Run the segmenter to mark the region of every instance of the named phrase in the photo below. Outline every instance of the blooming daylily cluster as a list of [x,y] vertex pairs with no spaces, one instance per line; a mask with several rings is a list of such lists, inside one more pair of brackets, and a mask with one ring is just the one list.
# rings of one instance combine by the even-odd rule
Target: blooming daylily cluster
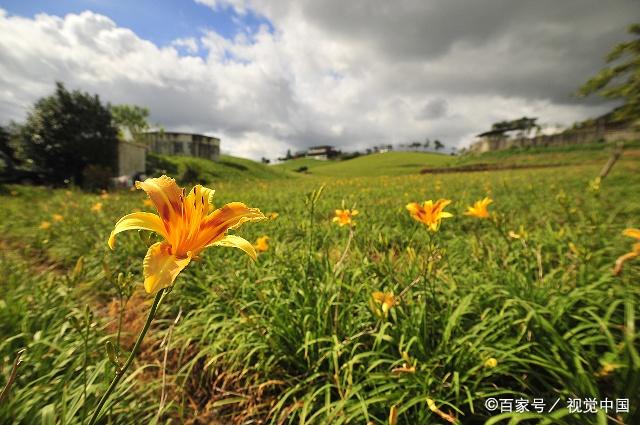
[[143,263],[144,281],[145,290],[149,293],[171,286],[180,272],[205,249],[212,246],[223,246],[240,248],[255,260],[256,252],[252,244],[238,236],[226,234],[228,230],[234,229],[247,222],[262,220],[266,218],[258,209],[250,208],[239,202],[232,202],[214,210],[213,205],[213,190],[197,184],[189,194],[185,196],[185,190],[178,187],[174,179],[164,176],[157,178],[151,178],[141,182],[136,182],[136,188],[144,190],[159,213],[137,212],[122,217],[116,224],[107,242],[112,250],[115,246],[115,238],[118,233],[128,230],[147,230],[155,232],[165,240],[155,243],[149,248]]

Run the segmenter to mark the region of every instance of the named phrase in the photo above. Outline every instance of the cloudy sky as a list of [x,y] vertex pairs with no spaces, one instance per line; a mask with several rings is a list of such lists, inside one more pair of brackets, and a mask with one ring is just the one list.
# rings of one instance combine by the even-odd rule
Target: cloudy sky
[[193,131],[222,137],[222,150],[250,158],[274,157],[317,144],[331,144],[350,151],[382,143],[398,143],[437,138],[449,146],[463,147],[495,121],[533,115],[549,125],[564,125],[605,112],[612,106],[597,99],[579,99],[572,95],[583,81],[603,66],[603,57],[614,44],[626,39],[626,27],[640,16],[640,2],[633,0],[444,0],[161,0],[54,0],[46,1],[0,0],[0,123],[23,120],[33,101],[52,92],[56,80],[63,81],[68,87],[96,93],[111,104],[128,103],[148,106],[153,120],[168,130]]

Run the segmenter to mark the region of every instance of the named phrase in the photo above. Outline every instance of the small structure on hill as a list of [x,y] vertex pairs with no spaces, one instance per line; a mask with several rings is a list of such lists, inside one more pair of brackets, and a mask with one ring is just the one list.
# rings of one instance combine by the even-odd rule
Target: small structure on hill
[[179,132],[165,131],[149,131],[144,133],[144,139],[151,152],[161,154],[190,156],[203,158],[215,161],[219,160],[220,152],[220,139],[215,137],[198,134]]
[[326,145],[321,146],[317,146],[311,147],[306,151],[305,156],[311,158],[319,160],[326,160],[331,159],[339,155],[341,153],[332,146]]

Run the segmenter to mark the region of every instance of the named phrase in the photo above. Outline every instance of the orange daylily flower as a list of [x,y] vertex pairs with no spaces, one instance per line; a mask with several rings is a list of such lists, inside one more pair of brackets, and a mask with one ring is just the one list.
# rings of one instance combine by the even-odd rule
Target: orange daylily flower
[[53,220],[57,222],[60,222],[64,220],[64,216],[60,214],[53,214],[52,217]]
[[[372,293],[370,303],[370,307],[376,316],[380,318],[384,317],[385,319],[388,315],[388,313],[398,302],[392,292],[386,292],[376,291]],[[380,304],[379,308],[376,304]]]
[[348,225],[352,226],[356,224],[353,217],[359,214],[358,210],[352,209],[354,210],[344,209],[341,210],[336,208],[335,212],[335,216],[332,221],[337,223],[341,226]]
[[623,235],[637,239],[639,241],[632,245],[632,250],[628,253],[621,256],[617,259],[615,264],[614,273],[616,275],[620,273],[622,269],[624,263],[629,260],[640,256],[640,229],[630,228],[624,230]]
[[45,230],[51,227],[51,223],[48,221],[42,221],[39,226],[39,228]]
[[492,198],[486,197],[484,199],[477,201],[471,206],[467,207],[467,211],[463,215],[471,216],[479,218],[488,218],[490,214],[489,213],[487,207],[493,202]]
[[256,251],[259,252],[264,252],[268,250],[269,246],[268,242],[270,238],[267,236],[262,236],[257,239],[255,244],[253,245]]
[[272,220],[276,220],[274,219],[278,218],[279,214],[276,212],[272,212],[268,214],[268,218]]
[[206,248],[213,246],[223,246],[239,248],[255,260],[256,254],[254,247],[246,240],[238,236],[226,234],[228,230],[235,229],[246,222],[262,220],[266,217],[257,209],[248,207],[241,202],[233,202],[213,211],[211,209],[214,190],[197,184],[186,197],[184,189],[179,188],[174,180],[164,175],[158,178],[150,178],[142,182],[136,181],[136,187],[145,191],[155,205],[159,215],[146,212],[137,212],[122,217],[116,224],[109,238],[108,245],[113,250],[115,243],[115,236],[122,231],[131,230],[146,230],[157,232],[165,241],[155,243],[149,248],[143,263],[145,290],[149,293],[171,286],[180,272]]
[[444,211],[444,208],[451,203],[451,200],[439,199],[435,203],[431,200],[426,201],[421,205],[415,202],[407,204],[406,207],[412,218],[423,223],[428,226],[431,231],[437,231],[443,218],[449,218],[454,216],[450,213]]
[[97,202],[91,207],[91,211],[96,212],[100,212],[102,210],[102,206],[103,206],[101,202]]

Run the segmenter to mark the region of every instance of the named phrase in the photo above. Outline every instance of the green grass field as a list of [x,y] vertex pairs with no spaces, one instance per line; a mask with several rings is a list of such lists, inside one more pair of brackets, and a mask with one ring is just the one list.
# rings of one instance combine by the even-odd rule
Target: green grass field
[[[417,174],[422,167],[446,166],[461,160],[441,155],[391,153],[310,167],[310,176],[290,173],[287,166],[267,166],[225,158],[226,164],[199,164],[213,182],[216,207],[235,200],[279,215],[275,219],[242,225],[235,233],[253,242],[262,235],[270,236],[269,247],[254,263],[239,250],[212,246],[183,271],[161,307],[133,365],[108,402],[99,423],[244,424],[387,424],[392,406],[398,413],[397,424],[441,424],[453,419],[464,424],[569,424],[640,423],[640,284],[640,258],[629,260],[618,277],[611,273],[617,258],[630,251],[635,240],[621,235],[624,228],[640,228],[640,154],[630,148],[597,189],[592,183],[608,156],[608,151],[552,152],[570,165],[554,168],[434,175]],[[117,219],[135,210],[154,212],[141,191],[122,191],[102,195],[24,186],[0,187],[0,360],[0,389],[5,385],[17,350],[27,348],[9,397],[0,405],[0,424],[85,424],[116,371],[105,351],[105,342],[117,340],[120,298],[117,288],[134,288],[123,315],[120,362],[131,347],[154,297],[142,290],[142,263],[148,244],[159,239],[148,232],[122,233],[113,252],[106,241]],[[438,232],[430,232],[404,209],[408,202],[451,198],[453,218],[444,219]],[[567,401],[571,399],[630,399],[629,412],[568,413]],[[489,398],[546,400],[546,412],[502,413],[487,410],[484,402]],[[486,196],[492,197],[490,220],[464,216],[467,205]],[[354,230],[332,223],[335,208],[358,208]],[[385,316],[371,297],[375,291],[393,292],[397,302]],[[321,187],[325,189],[315,198],[309,194]]]
[[303,158],[287,161],[272,167],[290,171],[294,171],[302,167],[308,167],[308,174],[316,176],[339,177],[354,177],[387,175],[391,176],[400,175],[415,174],[424,168],[442,167],[454,162],[456,158],[443,154],[412,152],[386,152],[359,157],[343,161],[323,161],[307,158]]

